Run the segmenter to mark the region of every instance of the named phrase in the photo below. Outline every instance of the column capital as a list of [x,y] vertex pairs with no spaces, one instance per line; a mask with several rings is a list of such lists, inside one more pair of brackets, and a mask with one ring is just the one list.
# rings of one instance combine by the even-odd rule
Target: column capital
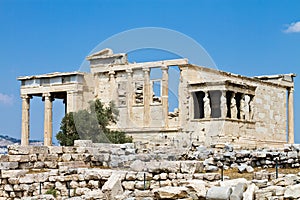
[[42,96],[48,98],[46,97],[51,97],[51,93],[49,92],[45,93],[43,93]]
[[66,94],[72,94],[77,93],[77,91],[71,90],[66,92],[68,93]]
[[134,71],[131,69],[126,69],[126,71],[129,75],[130,74]]
[[112,70],[107,73],[112,76],[113,75],[115,75],[115,71],[112,71]]
[[150,71],[150,68],[148,67],[143,67],[142,70],[146,73]]
[[19,96],[23,99],[31,99],[33,97],[30,95],[26,94],[22,94]]
[[291,93],[295,92],[294,91],[294,87],[290,87],[289,89],[288,87],[288,91]]
[[166,65],[162,65],[161,68],[161,70],[166,71],[168,70],[168,66]]

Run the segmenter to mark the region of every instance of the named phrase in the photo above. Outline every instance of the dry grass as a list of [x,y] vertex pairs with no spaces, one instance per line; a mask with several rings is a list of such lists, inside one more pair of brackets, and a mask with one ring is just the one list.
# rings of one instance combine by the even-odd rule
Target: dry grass
[[[239,174],[238,169],[232,169],[224,170],[224,176],[228,176],[231,179],[244,178],[248,180],[252,180],[254,172],[258,172],[262,170],[264,170],[261,168],[255,168],[253,173],[246,173],[248,172],[240,173]],[[279,174],[298,174],[300,172],[300,168],[279,168],[278,171]],[[272,173],[276,171],[275,168],[269,168],[267,169],[263,169],[270,173]],[[219,173],[221,173],[221,170],[219,170]]]
[[51,170],[47,169],[28,169],[30,170],[26,173],[29,174],[35,174],[48,172]]

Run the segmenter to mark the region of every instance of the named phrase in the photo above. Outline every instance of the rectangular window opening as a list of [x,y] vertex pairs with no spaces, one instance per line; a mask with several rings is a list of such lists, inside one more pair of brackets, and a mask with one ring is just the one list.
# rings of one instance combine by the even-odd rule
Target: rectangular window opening
[[143,105],[144,98],[143,91],[144,87],[143,82],[135,82],[135,90],[134,92],[135,98],[134,97],[135,101],[134,101],[136,105]]
[[161,103],[161,80],[153,80],[151,81],[152,89],[152,103]]

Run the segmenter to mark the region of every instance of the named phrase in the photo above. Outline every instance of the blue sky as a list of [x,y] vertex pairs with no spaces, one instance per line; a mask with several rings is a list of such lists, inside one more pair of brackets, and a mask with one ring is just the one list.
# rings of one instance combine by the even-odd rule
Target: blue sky
[[[78,70],[83,60],[96,45],[113,35],[129,29],[144,27],[160,27],[172,29],[188,35],[202,45],[214,60],[219,69],[248,76],[267,74],[292,73],[300,74],[300,22],[300,2],[295,0],[285,1],[273,0],[229,1],[217,0],[204,1],[200,0],[191,1],[161,0],[148,1],[132,0],[128,1],[122,0],[85,1],[81,0],[26,0],[0,0],[0,65],[1,69],[0,94],[0,134],[7,135],[20,138],[21,110],[21,100],[19,96],[19,83],[16,79],[17,76],[47,73],[57,71],[73,71]],[[43,104],[40,99],[34,98],[31,103],[31,139],[43,139]],[[296,142],[300,144],[300,125],[298,124],[300,109],[298,102],[300,98],[298,90],[300,82],[296,78],[295,97],[295,108]],[[55,100],[54,105],[54,133],[58,131],[60,119],[63,114],[62,102]]]

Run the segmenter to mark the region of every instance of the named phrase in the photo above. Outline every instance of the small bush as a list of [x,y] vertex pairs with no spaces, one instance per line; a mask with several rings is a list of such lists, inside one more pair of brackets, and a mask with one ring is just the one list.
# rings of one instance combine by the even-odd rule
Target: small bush
[[54,195],[52,196],[56,198],[57,196],[57,190],[54,188],[49,188],[51,189],[47,190],[45,194],[46,194]]

